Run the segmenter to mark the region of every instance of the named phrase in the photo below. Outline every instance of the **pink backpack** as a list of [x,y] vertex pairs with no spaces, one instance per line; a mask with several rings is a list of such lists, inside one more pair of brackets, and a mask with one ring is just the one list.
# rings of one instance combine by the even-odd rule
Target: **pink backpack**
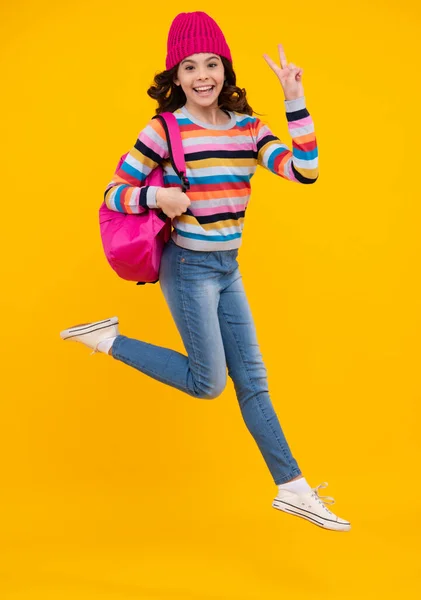
[[[109,209],[104,201],[99,210],[100,231],[104,252],[110,265],[120,278],[131,281],[137,281],[139,285],[147,283],[156,283],[159,279],[159,271],[162,252],[171,235],[171,219],[166,216],[161,209],[152,209],[146,208],[139,214],[130,214],[119,212]],[[166,133],[171,163],[180,180],[183,192],[189,189],[181,137],[176,117],[170,111],[154,116],[160,120]],[[164,187],[163,169],[159,165],[148,176],[142,184]],[[119,170],[128,153],[121,157],[115,172]],[[192,214],[189,208],[186,214]]]

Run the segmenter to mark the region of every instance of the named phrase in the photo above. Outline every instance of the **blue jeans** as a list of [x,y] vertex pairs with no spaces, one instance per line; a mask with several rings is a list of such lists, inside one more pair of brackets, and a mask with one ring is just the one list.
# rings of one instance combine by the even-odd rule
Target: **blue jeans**
[[179,247],[171,239],[163,250],[159,278],[162,291],[183,341],[187,356],[176,351],[119,335],[112,346],[112,356],[161,382],[197,398],[212,399],[223,393],[227,380],[227,371],[232,380],[245,424],[256,442],[276,484],[284,483],[302,474],[290,450],[269,397],[266,369],[259,348],[253,319],[245,293],[237,260],[238,250],[212,251],[193,251]]

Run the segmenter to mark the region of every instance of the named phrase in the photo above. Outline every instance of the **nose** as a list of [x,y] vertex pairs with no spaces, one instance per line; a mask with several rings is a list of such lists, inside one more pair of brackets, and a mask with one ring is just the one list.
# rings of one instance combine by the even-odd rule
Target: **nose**
[[206,73],[203,69],[203,71],[199,71],[199,80],[204,80],[208,78]]

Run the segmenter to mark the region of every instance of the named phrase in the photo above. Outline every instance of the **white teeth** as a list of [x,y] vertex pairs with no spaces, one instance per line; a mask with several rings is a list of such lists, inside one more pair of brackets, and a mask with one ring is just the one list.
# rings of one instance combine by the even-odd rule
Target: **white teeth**
[[211,89],[212,89],[213,86],[209,86],[207,87],[203,87],[193,88],[197,91],[207,91]]

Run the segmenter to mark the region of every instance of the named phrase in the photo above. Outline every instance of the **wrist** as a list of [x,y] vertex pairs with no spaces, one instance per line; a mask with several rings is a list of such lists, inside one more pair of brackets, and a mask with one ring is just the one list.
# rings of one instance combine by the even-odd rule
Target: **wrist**
[[306,101],[305,96],[302,96],[295,99],[285,99],[284,101],[286,112],[295,112],[295,111],[304,109],[306,106]]
[[285,96],[285,101],[289,101],[298,99],[299,98],[303,97],[303,94],[299,94],[301,95],[297,95]]

